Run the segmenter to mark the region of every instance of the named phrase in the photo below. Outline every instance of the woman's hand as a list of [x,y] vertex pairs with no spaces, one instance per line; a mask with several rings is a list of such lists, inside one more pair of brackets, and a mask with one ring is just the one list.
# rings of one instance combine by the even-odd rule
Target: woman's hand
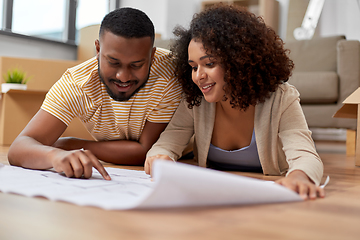
[[160,159],[172,161],[174,160],[169,157],[170,156],[164,155],[159,154],[154,156],[148,157],[146,158],[144,166],[145,170],[146,175],[147,174],[150,174],[151,176],[152,171],[151,173],[153,163],[155,159]]
[[318,196],[322,198],[325,197],[325,191],[324,189],[320,187],[315,185],[303,171],[299,170],[295,170],[287,175],[287,176],[276,181],[275,182],[286,187],[287,188],[296,192],[305,200],[310,199],[315,200]]

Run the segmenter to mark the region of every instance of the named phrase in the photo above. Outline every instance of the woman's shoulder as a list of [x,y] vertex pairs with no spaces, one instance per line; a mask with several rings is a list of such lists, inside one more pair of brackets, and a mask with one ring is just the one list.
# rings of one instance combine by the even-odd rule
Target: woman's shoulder
[[287,94],[298,94],[298,92],[295,86],[292,85],[287,82],[285,82],[283,83],[278,85],[278,89],[277,90]]
[[278,94],[289,97],[293,97],[298,98],[300,95],[298,91],[295,86],[292,85],[286,82],[285,82],[281,84],[280,84],[275,92],[275,94]]
[[294,101],[300,99],[300,95],[296,87],[286,82],[285,83],[279,84],[278,88],[273,92],[270,94],[269,98],[264,101],[267,102],[271,102],[275,103],[276,102],[289,103],[289,104]]
[[178,111],[186,111],[190,114],[194,116],[207,116],[211,115],[214,110],[215,112],[215,103],[211,103],[207,102],[203,97],[201,100],[201,102],[199,106],[194,106],[191,108],[189,108],[189,104],[186,100],[186,98],[184,95],[179,106]]
[[271,110],[272,111],[278,110],[285,109],[289,106],[294,102],[300,100],[300,95],[296,88],[292,85],[285,82],[285,83],[280,84],[276,90],[270,94],[270,95],[265,101],[265,102],[258,104],[257,107],[258,111],[264,111],[266,112]]

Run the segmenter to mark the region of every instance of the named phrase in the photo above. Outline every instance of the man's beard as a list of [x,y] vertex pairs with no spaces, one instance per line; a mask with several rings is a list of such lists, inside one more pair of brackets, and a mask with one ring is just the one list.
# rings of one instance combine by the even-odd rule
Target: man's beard
[[[128,100],[139,91],[144,87],[148,80],[150,74],[150,70],[151,66],[149,67],[149,71],[145,82],[140,86],[131,94],[128,96],[126,96],[127,92],[118,92],[117,94],[113,93],[106,83],[105,82],[100,70],[100,62],[98,62],[98,74],[101,81],[105,86],[107,92],[110,97],[116,101],[126,101]],[[111,79],[109,79],[109,83],[114,82],[120,82],[119,80]],[[138,84],[139,81],[137,80],[130,80],[135,83],[134,84],[134,85]]]

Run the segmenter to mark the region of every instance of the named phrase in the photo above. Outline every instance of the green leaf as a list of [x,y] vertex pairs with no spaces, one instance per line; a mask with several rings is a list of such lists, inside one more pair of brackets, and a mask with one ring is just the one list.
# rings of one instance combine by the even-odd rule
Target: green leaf
[[26,84],[30,78],[28,77],[26,77],[26,73],[20,69],[19,68],[15,68],[13,69],[9,69],[5,75],[3,76],[6,83],[13,83],[22,84]]

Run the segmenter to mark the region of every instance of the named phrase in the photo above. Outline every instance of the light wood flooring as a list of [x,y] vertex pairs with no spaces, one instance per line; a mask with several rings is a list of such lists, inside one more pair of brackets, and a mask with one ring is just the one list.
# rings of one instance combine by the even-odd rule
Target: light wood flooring
[[[324,163],[324,179],[329,175],[331,179],[326,188],[326,198],[317,200],[292,203],[267,204],[250,206],[209,207],[200,208],[135,211],[107,211],[91,207],[82,207],[66,203],[49,201],[41,198],[31,198],[10,194],[0,193],[0,239],[128,239],[146,239],[150,240],[185,239],[191,240],[206,239],[269,239],[273,240],[286,239],[300,240],[305,239],[324,239],[328,240],[349,239],[359,240],[360,232],[360,167],[355,167],[355,157],[346,157],[346,142],[316,142],[317,149]],[[6,155],[8,150],[7,146],[0,147],[0,163],[7,163]],[[276,177],[271,177],[260,174],[248,174],[240,173],[238,174],[274,181]],[[142,166],[136,169],[141,170]]]

